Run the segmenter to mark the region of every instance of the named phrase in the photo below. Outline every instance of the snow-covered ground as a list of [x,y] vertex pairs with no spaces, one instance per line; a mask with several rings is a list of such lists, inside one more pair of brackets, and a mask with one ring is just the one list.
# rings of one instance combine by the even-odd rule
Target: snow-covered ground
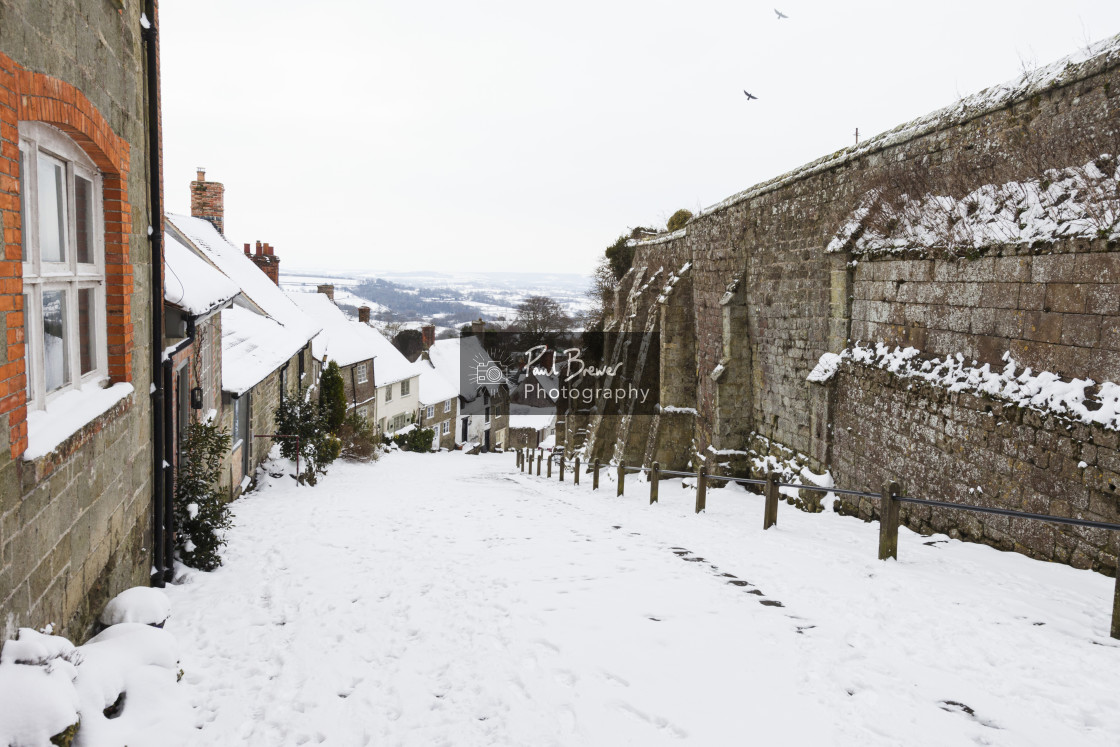
[[808,515],[782,504],[777,528],[761,531],[762,499],[736,488],[710,491],[705,515],[692,514],[693,494],[677,480],[662,483],[660,505],[647,505],[647,485],[630,476],[625,497],[617,500],[606,473],[601,491],[519,473],[513,455],[392,454],[371,465],[336,464],[316,488],[296,487],[290,477],[275,478],[238,502],[224,567],[168,589],[174,611],[167,627],[179,641],[187,697],[196,709],[195,744],[476,745],[833,745],[1116,745],[1120,727],[1120,642],[1108,638],[1113,581],[1102,576],[973,545],[901,531],[898,562],[876,561],[877,525],[829,514]]

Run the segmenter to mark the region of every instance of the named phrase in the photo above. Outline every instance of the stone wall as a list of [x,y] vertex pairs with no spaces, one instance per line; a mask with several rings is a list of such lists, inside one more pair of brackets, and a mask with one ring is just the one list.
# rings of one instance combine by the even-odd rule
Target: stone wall
[[[837,485],[877,491],[887,482],[897,479],[907,495],[1051,515],[1120,523],[1120,456],[1117,431],[963,392],[952,393],[945,387],[901,377],[879,368],[855,364],[844,366],[832,383],[836,396],[831,467]],[[1114,574],[1117,565],[1118,535],[1113,532],[908,504],[900,509],[904,524],[921,533],[940,532],[1037,557]],[[847,499],[840,502],[841,511],[869,519],[878,517],[878,501]]]
[[[890,251],[867,250],[859,239],[872,224],[865,206],[913,195],[936,194],[961,198],[985,184],[1051,179],[1048,169],[1080,166],[1100,154],[1120,151],[1120,36],[1098,45],[1093,55],[1055,65],[980,94],[738,194],[706,210],[676,232],[635,244],[634,267],[621,284],[607,323],[608,363],[626,360],[610,343],[627,334],[650,329],[649,316],[659,309],[663,377],[673,376],[666,403],[695,409],[691,437],[697,455],[746,452],[763,442],[796,454],[817,473],[832,468],[839,484],[875,489],[888,474],[916,491],[923,478],[949,469],[947,460],[923,445],[950,436],[975,445],[976,466],[961,465],[968,480],[935,483],[941,498],[966,502],[985,481],[973,478],[990,437],[980,424],[936,419],[941,395],[895,402],[907,389],[881,395],[894,408],[912,408],[890,428],[872,428],[874,397],[863,388],[878,377],[848,372],[826,388],[805,381],[824,353],[838,353],[857,341],[916,347],[926,359],[957,355],[996,366],[1007,354],[1023,365],[1069,378],[1120,381],[1120,259],[1114,236],[1055,233],[1045,240],[972,245],[907,244]],[[1110,489],[1071,503],[1062,496],[1083,494],[1085,472],[1069,473],[1063,460],[1016,473],[1029,483],[1017,492],[1007,483],[988,482],[985,495],[1004,506],[1042,505],[1040,496],[1049,496],[1047,509],[1111,517]],[[1031,554],[1109,570],[1115,567],[1115,548],[1075,532],[1043,540],[1036,529],[982,519],[983,529],[966,534]],[[643,438],[652,432],[600,407],[586,416],[589,456],[633,453],[628,443],[637,430]],[[678,292],[662,292],[656,300],[635,291],[659,271],[689,277]],[[1012,432],[1015,453],[1048,444],[1045,425]],[[667,452],[655,426],[645,456]],[[836,428],[865,422],[860,440]],[[934,526],[911,511],[917,528]],[[1104,433],[1080,439],[1094,448]],[[665,437],[683,444],[682,433]]]
[[[39,627],[55,622],[55,631],[78,641],[86,638],[105,601],[128,586],[147,584],[151,565],[152,437],[150,397],[150,247],[145,228],[150,224],[149,165],[154,161],[147,145],[147,115],[139,4],[127,4],[121,12],[112,3],[72,0],[46,4],[32,0],[0,0],[0,233],[4,238],[5,262],[0,263],[0,378],[3,382],[0,409],[0,581],[0,640],[10,638],[19,626]],[[27,443],[24,314],[21,286],[17,135],[16,120],[45,120],[70,135],[103,170],[106,221],[108,370],[112,380],[131,383],[135,392],[78,431],[47,456],[29,462],[22,458]]]

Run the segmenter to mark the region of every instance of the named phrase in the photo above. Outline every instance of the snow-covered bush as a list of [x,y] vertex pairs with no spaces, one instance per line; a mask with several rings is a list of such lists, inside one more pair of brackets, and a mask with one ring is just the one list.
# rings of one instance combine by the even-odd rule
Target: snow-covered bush
[[341,444],[341,454],[342,458],[352,461],[366,462],[376,460],[379,455],[379,441],[372,425],[366,418],[362,417],[355,412],[351,412],[346,416],[338,433]]
[[436,430],[429,428],[411,427],[405,432],[399,432],[391,437],[385,436],[386,443],[393,443],[404,451],[431,452]]
[[176,479],[175,518],[178,527],[177,542],[180,558],[184,564],[207,572],[221,565],[221,548],[226,542],[224,532],[233,523],[225,496],[218,486],[222,460],[230,445],[230,434],[212,421],[196,421],[188,424],[182,446],[182,457]]
[[347,411],[347,403],[344,382],[340,369],[336,362],[330,361],[320,377],[319,405],[325,419],[327,430],[333,434],[338,434],[345,420]]
[[284,438],[279,440],[281,456],[294,461],[298,452],[301,463],[301,470],[297,478],[301,484],[315,485],[319,475],[325,474],[328,466],[341,454],[341,441],[329,430],[328,419],[319,403],[311,400],[283,398],[275,414],[275,421],[278,433],[284,436],[298,436],[298,441],[294,438]]

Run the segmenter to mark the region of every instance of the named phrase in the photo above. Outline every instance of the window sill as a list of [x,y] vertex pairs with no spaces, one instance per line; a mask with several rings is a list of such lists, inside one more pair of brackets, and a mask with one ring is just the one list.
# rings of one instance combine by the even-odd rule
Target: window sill
[[22,456],[22,460],[30,462],[49,457],[52,464],[66,458],[83,445],[100,430],[106,415],[116,416],[118,410],[122,413],[131,407],[134,387],[127,383],[119,383],[103,389],[98,381],[66,393],[50,401],[45,410],[31,411],[27,415],[28,446]]

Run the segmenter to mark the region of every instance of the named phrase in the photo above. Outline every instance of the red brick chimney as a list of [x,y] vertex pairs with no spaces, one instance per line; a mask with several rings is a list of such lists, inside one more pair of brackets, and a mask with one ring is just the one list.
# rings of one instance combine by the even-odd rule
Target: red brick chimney
[[364,323],[368,324],[370,320],[371,307],[364,305],[358,308],[358,320],[360,323]]
[[274,255],[273,248],[267,243],[263,244],[258,240],[255,245],[255,254],[249,255],[249,245],[245,244],[245,250],[250,259],[277,285],[279,285],[279,258]]
[[422,343],[422,348],[426,351],[430,349],[434,343],[435,339],[435,325],[431,324],[426,324],[421,327]]
[[334,300],[334,288],[333,284],[322,284],[317,286],[317,292],[325,294],[333,302]]
[[219,232],[224,234],[224,186],[220,183],[206,181],[204,167],[197,167],[197,180],[191,182],[191,215],[211,222]]

